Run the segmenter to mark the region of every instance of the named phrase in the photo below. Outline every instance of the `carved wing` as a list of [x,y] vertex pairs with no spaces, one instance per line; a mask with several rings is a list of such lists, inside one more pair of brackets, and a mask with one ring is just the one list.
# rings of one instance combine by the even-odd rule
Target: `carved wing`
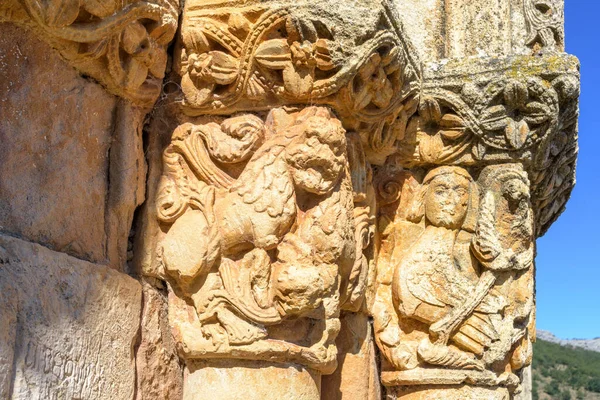
[[473,238],[473,247],[474,253],[481,262],[485,264],[489,263],[499,256],[503,249],[503,248],[498,237],[494,221],[495,202],[494,195],[490,190],[485,195],[480,208],[480,216],[475,234]]
[[257,152],[231,189],[232,193],[236,191],[246,204],[253,204],[256,212],[267,212],[272,218],[283,214],[287,205],[294,194],[292,179],[282,154],[285,147],[291,140],[281,135],[268,142]]
[[429,304],[442,307],[447,305],[441,301],[433,294],[438,292],[439,288],[432,284],[430,277],[427,273],[414,271],[408,274],[407,285],[408,289],[413,296]]

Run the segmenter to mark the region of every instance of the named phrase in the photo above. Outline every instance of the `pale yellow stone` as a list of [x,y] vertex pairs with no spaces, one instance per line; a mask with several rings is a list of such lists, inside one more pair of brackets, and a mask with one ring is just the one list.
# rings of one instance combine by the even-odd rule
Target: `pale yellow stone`
[[230,400],[246,399],[251,400],[320,400],[320,374],[306,369],[298,365],[284,364],[276,364],[258,361],[241,361],[200,361],[190,364],[186,370],[183,400],[211,399]]
[[[564,46],[562,1],[496,0],[350,1],[290,0],[166,0],[130,1],[10,0],[0,4],[0,20],[20,25],[0,24],[1,72],[0,136],[6,136],[0,154],[0,230],[32,241],[0,237],[0,397],[15,399],[207,399],[377,400],[383,395],[390,399],[526,399],[534,331],[534,292],[533,259],[535,241],[562,212],[575,180],[579,75],[577,60],[560,53]],[[166,52],[179,22],[181,26],[171,55]],[[158,98],[147,127],[144,117]],[[135,209],[145,200],[144,207],[133,224]],[[117,270],[133,272],[138,281]]]
[[46,44],[24,29],[8,23],[0,23],[0,140],[3,144],[0,148],[0,230],[11,233],[93,262],[100,262],[106,259],[105,248],[106,234],[105,229],[106,201],[108,182],[109,151],[117,99],[105,92],[101,86],[83,78]]

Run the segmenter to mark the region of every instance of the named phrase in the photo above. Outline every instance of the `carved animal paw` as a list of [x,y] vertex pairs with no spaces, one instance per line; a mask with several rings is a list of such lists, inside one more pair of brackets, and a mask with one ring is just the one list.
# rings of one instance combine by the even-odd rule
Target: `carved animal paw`
[[239,345],[252,343],[267,337],[267,333],[265,328],[251,323],[239,317],[224,307],[218,311],[218,319],[227,333],[228,337],[228,341],[230,345]]
[[392,347],[384,346],[384,354],[389,361],[399,370],[409,370],[418,367],[419,361],[417,356],[414,351],[410,351],[408,347],[404,344],[400,344]]
[[484,370],[484,366],[482,362],[469,353],[461,351],[445,345],[433,344],[428,339],[424,339],[419,345],[418,349],[418,353],[421,359],[429,364],[455,368],[462,369],[473,369],[481,371]]

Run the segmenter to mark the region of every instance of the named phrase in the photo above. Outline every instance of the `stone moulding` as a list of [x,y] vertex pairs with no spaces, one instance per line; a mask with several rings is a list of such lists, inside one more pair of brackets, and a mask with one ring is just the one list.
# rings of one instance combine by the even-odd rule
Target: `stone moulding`
[[87,75],[98,81],[112,93],[141,106],[150,107],[160,95],[167,59],[166,48],[176,31],[179,5],[177,0],[138,1],[134,0],[123,1],[111,0],[105,1],[85,0],[81,1],[53,0],[42,2],[31,0],[13,0],[4,2],[0,6],[0,21],[13,22],[31,28],[60,53],[66,60],[83,74]]
[[184,11],[182,27],[182,48],[179,66],[184,97],[182,111],[191,116],[265,110],[280,106],[325,105],[335,109],[346,129],[356,131],[361,135],[367,156],[374,163],[383,163],[407,118],[413,113],[420,84],[420,65],[414,51],[405,39],[393,6],[389,1],[357,1],[352,3],[352,11],[342,4],[306,0],[293,3],[278,1],[246,2],[189,2]]
[[[147,393],[133,388],[136,371],[151,393],[162,391],[151,374],[162,374],[161,382],[181,378],[171,389],[187,400],[247,391],[250,398],[316,399],[353,391],[339,386],[348,381],[372,398],[380,398],[380,378],[389,398],[511,398],[520,391],[523,372],[531,363],[535,331],[534,266],[535,242],[563,211],[576,179],[579,66],[575,58],[564,54],[563,7],[562,0],[456,1],[380,0],[7,0],[0,3],[0,23],[40,37],[71,65],[72,80],[77,72],[101,84],[109,94],[105,142],[110,187],[104,228],[107,257],[112,266],[128,262],[130,222],[143,194],[143,152],[149,150],[148,197],[137,233],[135,267],[145,281],[144,296],[132,277],[8,238],[0,240],[0,265],[6,288],[0,295],[8,306],[0,310],[8,328],[0,332],[9,346],[0,346],[0,359],[24,378],[0,378],[0,396],[16,387],[24,397],[41,387],[48,398],[58,381],[64,392],[83,392],[82,384],[99,393],[122,378],[119,398]],[[52,349],[53,361],[79,357],[79,349],[69,355],[53,344],[70,343],[79,317],[121,342],[118,358],[104,360],[108,374],[69,382],[50,375],[28,376],[49,369],[42,353]],[[25,256],[38,253],[59,263],[46,268],[68,280],[47,288],[59,305],[70,299],[90,306],[87,314],[78,309],[60,331],[37,324],[25,336],[37,369],[21,372],[14,368],[29,359],[15,332],[22,319],[45,314],[59,320],[58,309],[14,295],[14,282],[35,291],[45,282],[27,286],[29,271],[45,260]],[[403,29],[394,2],[406,11],[413,37],[437,46],[424,52],[456,58],[422,64]],[[103,281],[124,293],[111,310],[122,314],[123,325],[95,312],[117,300]],[[182,18],[171,64],[166,50],[177,30],[180,11]],[[98,291],[90,303],[84,286],[75,283],[90,280]],[[162,94],[149,125],[144,136],[144,116]],[[44,98],[63,89],[37,83]],[[168,64],[168,82],[178,90],[161,92]],[[7,80],[24,88],[15,99],[31,94],[30,86]],[[137,372],[131,357],[138,337]],[[502,57],[466,57],[462,55],[494,53]],[[88,341],[110,346],[94,333]],[[33,311],[23,314],[17,306],[19,300]],[[141,337],[137,335],[142,300],[143,317]],[[86,358],[107,355],[91,349]],[[168,330],[168,349],[159,349]]]

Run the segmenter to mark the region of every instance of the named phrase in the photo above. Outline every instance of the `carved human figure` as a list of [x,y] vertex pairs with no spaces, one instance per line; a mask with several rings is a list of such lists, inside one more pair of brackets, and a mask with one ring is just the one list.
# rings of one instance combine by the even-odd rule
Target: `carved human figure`
[[[383,298],[375,308],[375,324],[379,344],[389,361],[399,370],[438,366],[446,368],[495,372],[499,376],[497,380],[491,375],[477,375],[477,383],[517,385],[518,379],[511,371],[520,369],[526,362],[528,340],[524,342],[531,305],[526,299],[532,299],[527,277],[520,279],[533,261],[532,228],[528,182],[522,170],[513,166],[484,168],[478,185],[464,168],[456,167],[438,167],[426,174],[408,217],[414,223],[419,223],[422,230],[417,239],[404,250],[391,257],[393,274],[390,284],[393,307],[397,317],[391,318],[383,309]],[[521,361],[512,361],[512,369],[506,367],[506,360],[512,357]]]

